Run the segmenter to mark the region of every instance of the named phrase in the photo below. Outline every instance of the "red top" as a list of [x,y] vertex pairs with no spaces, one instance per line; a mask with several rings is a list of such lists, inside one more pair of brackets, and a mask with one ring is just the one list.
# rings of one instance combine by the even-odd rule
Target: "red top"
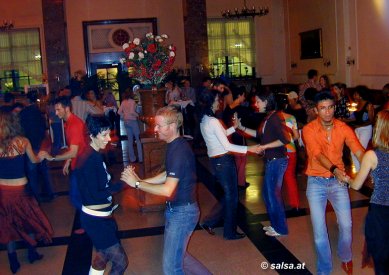
[[77,156],[71,160],[71,169],[73,171],[76,166],[77,159],[83,152],[87,146],[87,140],[86,129],[85,124],[80,118],[73,114],[71,114],[68,119],[65,123],[64,126],[67,144],[70,148],[71,145],[78,145],[78,149]]

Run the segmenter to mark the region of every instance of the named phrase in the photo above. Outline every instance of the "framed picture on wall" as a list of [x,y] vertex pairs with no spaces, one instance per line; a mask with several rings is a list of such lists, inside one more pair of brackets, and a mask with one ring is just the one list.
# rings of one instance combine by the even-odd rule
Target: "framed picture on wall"
[[316,30],[312,30],[300,33],[300,59],[309,59],[322,58],[322,29],[314,29]]

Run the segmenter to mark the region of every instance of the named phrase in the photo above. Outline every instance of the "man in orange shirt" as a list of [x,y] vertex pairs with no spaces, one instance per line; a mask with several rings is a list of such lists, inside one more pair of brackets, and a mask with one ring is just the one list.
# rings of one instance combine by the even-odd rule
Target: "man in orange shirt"
[[342,158],[343,148],[345,144],[349,147],[352,152],[361,160],[364,152],[363,148],[360,144],[353,130],[343,122],[334,118],[335,108],[335,103],[334,98],[329,92],[320,92],[315,97],[316,106],[315,111],[318,117],[303,128],[303,138],[307,151],[308,163],[306,171],[308,178],[306,195],[307,194],[311,215],[311,219],[317,256],[317,274],[330,274],[332,270],[332,258],[325,217],[327,201],[330,201],[336,215],[339,229],[338,248],[337,254],[342,261],[342,268],[348,274],[352,274],[352,253],[351,249],[352,235],[352,226],[349,194],[346,184],[339,184],[345,181],[346,174]]

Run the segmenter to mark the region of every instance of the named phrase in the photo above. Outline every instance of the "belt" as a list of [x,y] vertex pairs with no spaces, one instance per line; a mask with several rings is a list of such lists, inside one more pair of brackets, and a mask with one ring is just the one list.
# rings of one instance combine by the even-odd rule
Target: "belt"
[[229,155],[228,151],[227,153],[216,155],[209,158],[216,159],[223,157],[227,155]]
[[326,177],[318,176],[314,176],[312,177],[327,179],[328,180],[332,179],[336,179],[336,177],[334,176]]
[[93,216],[102,217],[107,217],[111,215],[114,210],[118,207],[118,205],[114,205],[110,211],[99,211],[90,209],[83,205],[81,210],[85,213]]
[[192,202],[174,202],[166,201],[166,207],[172,208],[173,207],[186,206],[196,203],[196,201]]
[[282,156],[284,157],[279,157],[269,158],[265,158],[265,161],[271,161],[279,159],[289,158],[286,156]]

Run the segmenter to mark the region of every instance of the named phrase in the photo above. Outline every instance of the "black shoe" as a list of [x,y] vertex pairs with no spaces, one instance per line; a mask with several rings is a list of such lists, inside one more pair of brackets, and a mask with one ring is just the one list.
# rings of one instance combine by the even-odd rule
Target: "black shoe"
[[203,229],[209,234],[211,235],[215,235],[214,229],[211,227],[203,223],[200,223],[199,226]]
[[224,237],[224,239],[229,240],[235,240],[244,238],[246,235],[244,233],[240,233],[236,232],[235,235],[234,235],[230,237]]
[[38,253],[39,252],[37,252],[35,247],[32,247],[28,249],[28,258],[30,263],[34,263],[34,262],[42,259],[43,257],[43,255]]
[[20,267],[20,263],[18,261],[16,252],[11,252],[13,253],[8,253],[8,257],[11,271],[13,274],[17,273],[17,271],[18,271]]

